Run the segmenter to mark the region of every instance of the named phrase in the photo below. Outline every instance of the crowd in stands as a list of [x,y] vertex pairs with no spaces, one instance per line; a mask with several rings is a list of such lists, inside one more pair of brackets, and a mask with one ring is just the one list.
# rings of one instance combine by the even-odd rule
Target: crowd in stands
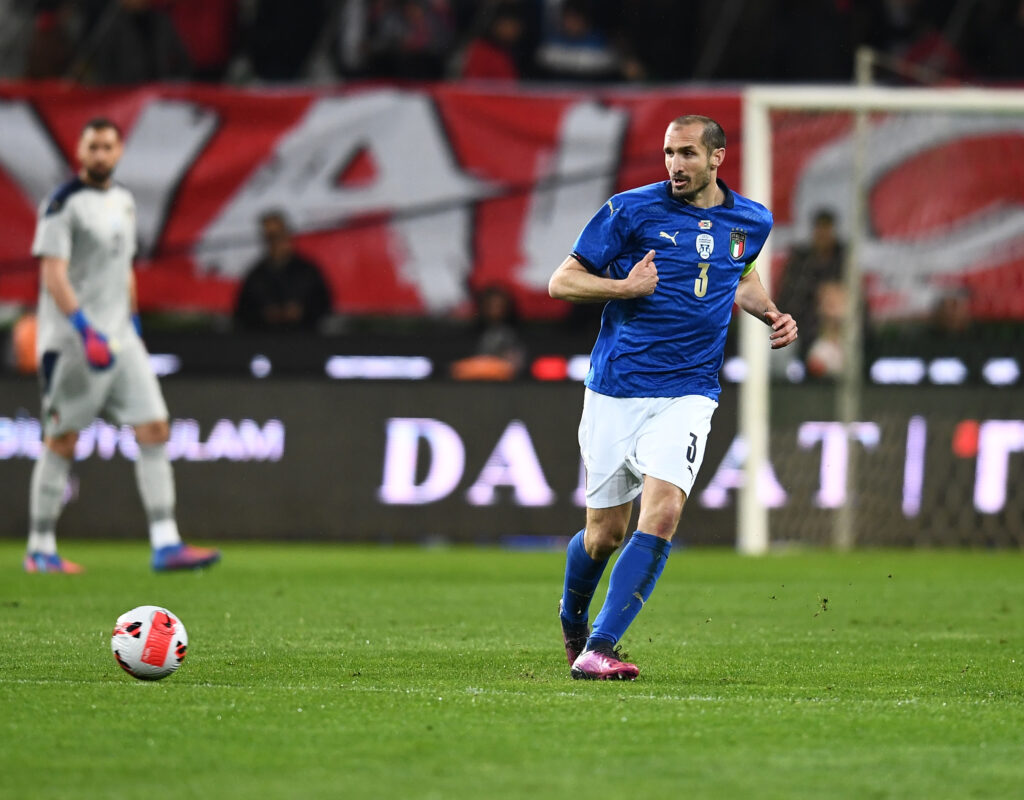
[[250,0],[0,0],[0,79],[65,79],[93,85],[121,85],[152,81],[186,80],[240,84],[378,79],[417,80],[469,79],[577,82],[765,81],[780,82],[849,82],[854,76],[854,52],[865,44],[893,64],[890,81],[1000,83],[1024,80],[1024,0],[628,0]]

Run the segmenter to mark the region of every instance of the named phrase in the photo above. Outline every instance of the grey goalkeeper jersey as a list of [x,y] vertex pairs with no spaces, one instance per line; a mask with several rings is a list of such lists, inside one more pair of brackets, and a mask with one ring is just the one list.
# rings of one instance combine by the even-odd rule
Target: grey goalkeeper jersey
[[[32,249],[32,255],[57,257],[68,261],[68,277],[84,312],[91,325],[115,343],[135,334],[130,318],[131,310],[129,284],[136,247],[135,208],[133,197],[127,189],[115,184],[103,190],[91,187],[76,177],[56,190],[52,196],[41,204]],[[78,334],[45,286],[41,285],[38,308],[37,356],[48,350],[58,350],[78,341]]]

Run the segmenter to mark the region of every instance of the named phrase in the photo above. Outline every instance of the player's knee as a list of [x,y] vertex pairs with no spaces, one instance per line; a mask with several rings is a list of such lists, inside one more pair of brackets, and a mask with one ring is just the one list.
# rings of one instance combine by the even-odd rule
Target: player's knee
[[649,480],[642,499],[637,529],[670,541],[676,530],[686,501],[686,494],[676,486],[660,481]]
[[584,547],[590,557],[596,560],[603,560],[609,557],[622,543],[625,537],[625,531],[603,527],[594,527],[587,529],[584,539]]
[[48,449],[65,459],[69,460],[73,458],[78,436],[78,432],[69,432],[67,433],[45,438],[45,444]]
[[642,509],[638,523],[638,529],[644,532],[670,541],[678,526],[684,503],[683,497],[676,499],[667,497],[650,508]]
[[136,438],[139,444],[162,444],[168,441],[169,437],[169,424],[165,419],[142,424],[135,427]]
[[666,517],[656,517],[638,525],[638,530],[658,537],[667,540],[671,540],[678,526],[679,518],[677,514],[674,518]]

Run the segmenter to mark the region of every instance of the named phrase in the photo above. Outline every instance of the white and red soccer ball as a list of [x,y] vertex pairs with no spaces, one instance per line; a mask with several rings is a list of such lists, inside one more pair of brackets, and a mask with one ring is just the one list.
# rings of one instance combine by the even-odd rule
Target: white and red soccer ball
[[143,680],[159,680],[176,671],[187,654],[188,637],[184,626],[175,614],[165,608],[146,604],[133,609],[118,617],[111,637],[111,646],[114,657],[119,666],[134,677]]

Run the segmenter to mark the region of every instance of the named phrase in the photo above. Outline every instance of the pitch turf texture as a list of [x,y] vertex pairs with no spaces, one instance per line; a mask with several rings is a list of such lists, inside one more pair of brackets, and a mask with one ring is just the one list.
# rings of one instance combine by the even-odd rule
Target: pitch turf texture
[[[39,576],[20,573],[21,543],[0,543],[0,798],[24,798],[560,798],[592,796],[738,798],[1004,798],[1024,793],[1024,558],[1017,552],[889,552],[790,554],[749,560],[727,552],[676,550],[650,603],[622,643],[642,670],[636,683],[571,681],[555,619],[563,555],[502,550],[228,545],[223,563],[206,573],[153,575],[143,545],[67,543],[64,555],[88,565],[83,576]],[[109,637],[116,616],[139,604],[163,604],[182,617],[190,636],[190,653],[179,672],[159,683],[140,683],[120,671],[110,654]]]

